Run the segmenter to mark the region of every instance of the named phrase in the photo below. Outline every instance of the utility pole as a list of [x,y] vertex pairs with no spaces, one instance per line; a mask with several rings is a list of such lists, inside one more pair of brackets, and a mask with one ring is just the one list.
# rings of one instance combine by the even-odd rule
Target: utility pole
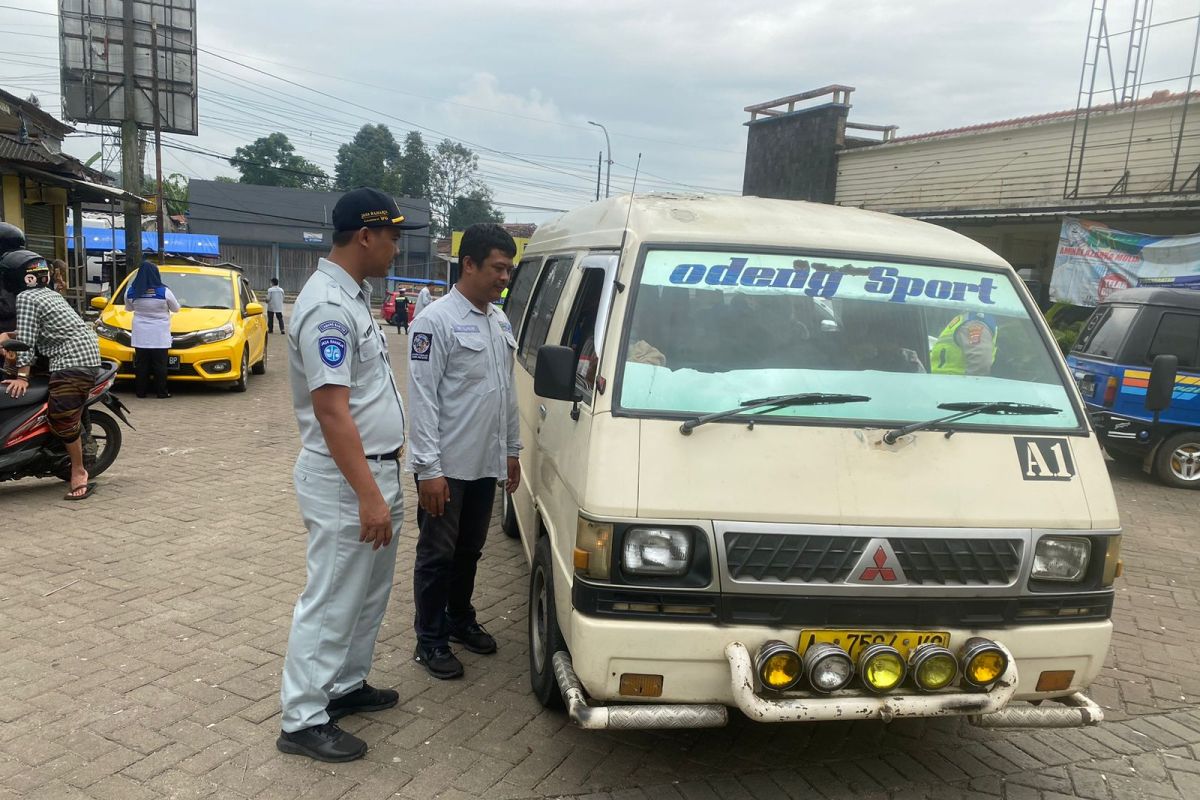
[[[151,25],[152,49],[152,82],[154,125],[156,172],[156,190],[157,194],[156,211],[157,245],[158,264],[164,263],[164,216],[165,198],[163,188],[162,164],[161,129],[161,119],[159,102],[157,27],[156,22],[152,20]],[[127,4],[132,5],[129,0],[125,0]]]
[[598,153],[597,175],[596,184],[596,200],[600,200],[600,190],[601,170],[603,157],[603,153],[602,151]]
[[[136,194],[140,187],[142,169],[139,157],[139,134],[136,116],[136,63],[135,50],[136,42],[134,8],[134,2],[124,2],[123,7],[124,83],[124,112],[122,126],[122,184],[126,192]],[[112,290],[114,291],[127,274],[141,264],[141,204],[127,198],[124,202],[125,248],[125,262],[122,268],[114,261]]]

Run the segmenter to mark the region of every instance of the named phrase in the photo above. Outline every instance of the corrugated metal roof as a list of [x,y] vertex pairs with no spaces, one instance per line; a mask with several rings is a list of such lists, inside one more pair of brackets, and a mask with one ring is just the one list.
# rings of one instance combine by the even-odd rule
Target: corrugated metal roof
[[[993,130],[1055,121],[1073,118],[1077,113],[1075,109],[1070,109],[967,126],[899,137],[883,144],[894,144],[939,138],[966,134],[988,132]],[[1150,97],[1138,100],[1136,104],[1138,108],[1182,101],[1186,93],[1179,93],[1156,93]],[[1119,112],[1132,111],[1133,104],[1123,107],[1111,103],[1092,107],[1091,113]],[[1192,92],[1192,100],[1200,98],[1200,92]]]

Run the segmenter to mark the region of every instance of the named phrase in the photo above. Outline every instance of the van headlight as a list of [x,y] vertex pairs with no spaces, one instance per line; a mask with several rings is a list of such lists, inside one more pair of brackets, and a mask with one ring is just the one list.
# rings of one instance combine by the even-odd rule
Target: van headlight
[[225,340],[231,338],[234,334],[234,326],[231,322],[217,328],[199,331],[194,334],[201,344],[209,344]]
[[665,528],[632,527],[625,533],[622,550],[622,567],[625,572],[636,575],[677,576],[685,574],[690,566],[692,546],[692,536],[689,531]]
[[1031,578],[1041,580],[1077,582],[1083,579],[1090,557],[1091,543],[1089,539],[1074,537],[1043,536],[1037,543],[1034,555]]

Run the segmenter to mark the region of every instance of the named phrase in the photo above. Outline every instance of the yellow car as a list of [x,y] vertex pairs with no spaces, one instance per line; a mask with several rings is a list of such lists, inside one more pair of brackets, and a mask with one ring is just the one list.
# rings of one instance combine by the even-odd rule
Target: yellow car
[[[264,312],[248,282],[238,271],[226,268],[170,264],[160,266],[161,277],[181,304],[181,310],[171,316],[172,345],[168,353],[168,378],[174,381],[228,382],[235,391],[245,391],[248,373],[261,374],[265,373],[267,336]],[[118,379],[134,378],[134,350],[131,346],[132,313],[124,308],[124,299],[128,283],[136,274],[135,270],[120,285],[111,299],[96,297],[90,304],[101,312],[95,326],[102,358],[119,362]]]

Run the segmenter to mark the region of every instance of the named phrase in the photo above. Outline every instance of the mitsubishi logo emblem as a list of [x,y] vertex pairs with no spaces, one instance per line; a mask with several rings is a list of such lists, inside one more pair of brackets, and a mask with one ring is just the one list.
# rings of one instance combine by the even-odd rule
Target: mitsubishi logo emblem
[[873,557],[875,566],[866,568],[863,572],[859,579],[863,581],[870,581],[874,580],[878,577],[887,582],[894,582],[896,578],[895,570],[886,566],[888,558],[882,547],[878,547]]
[[855,584],[902,584],[907,582],[895,552],[887,539],[871,539],[864,549],[862,555],[849,574],[846,583]]

